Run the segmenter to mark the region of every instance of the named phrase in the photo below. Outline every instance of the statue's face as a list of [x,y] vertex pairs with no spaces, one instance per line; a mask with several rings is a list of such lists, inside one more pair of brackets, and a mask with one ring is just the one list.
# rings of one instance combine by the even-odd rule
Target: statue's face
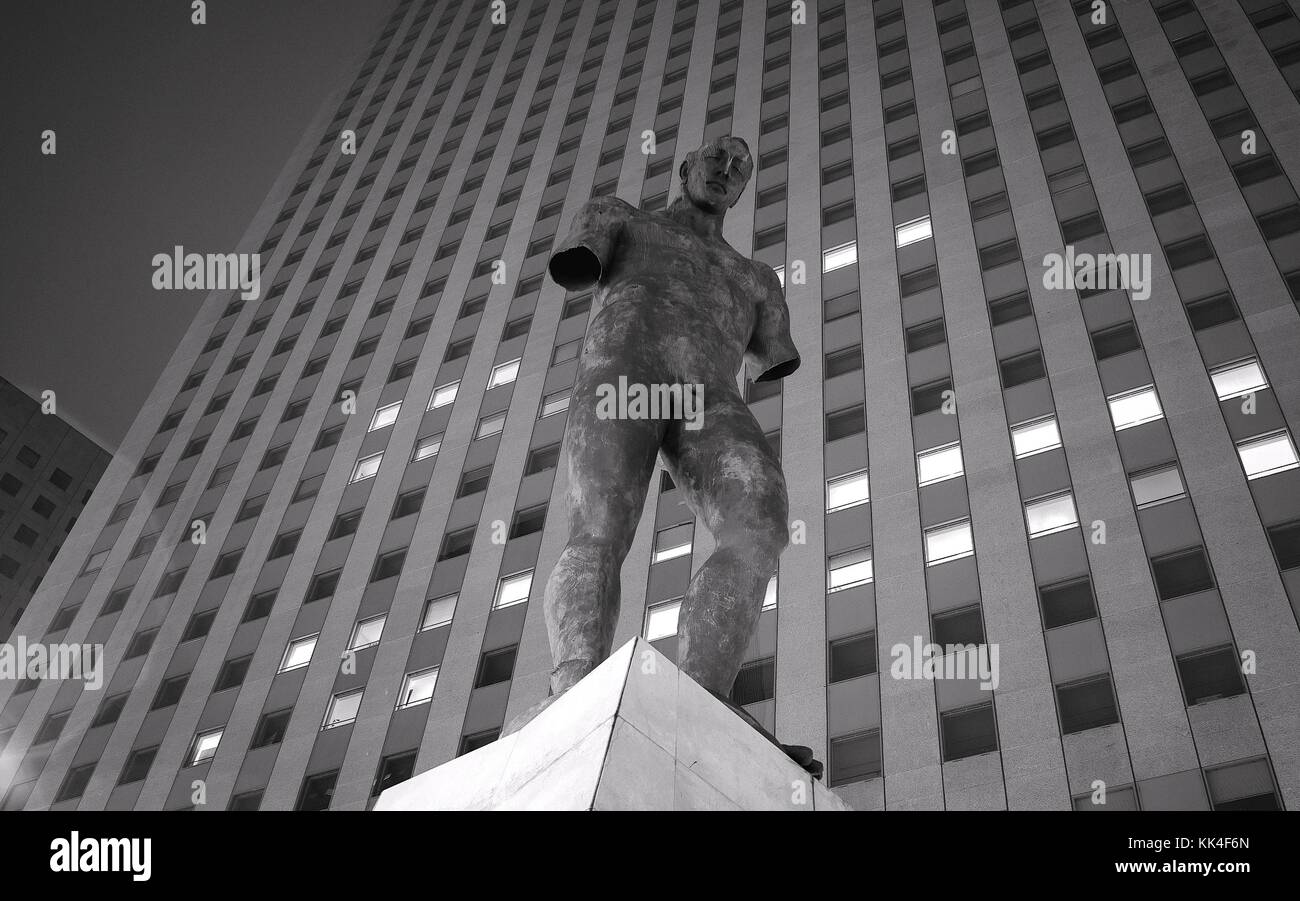
[[690,156],[685,163],[684,192],[693,204],[706,212],[717,214],[723,213],[737,202],[752,173],[753,164],[745,145],[739,141],[729,140],[708,143]]

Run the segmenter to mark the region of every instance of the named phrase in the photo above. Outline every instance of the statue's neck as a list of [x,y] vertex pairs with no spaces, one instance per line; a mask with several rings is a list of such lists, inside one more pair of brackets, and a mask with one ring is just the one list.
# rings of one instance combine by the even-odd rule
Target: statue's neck
[[724,214],[713,214],[702,210],[687,199],[685,195],[680,195],[671,202],[666,211],[668,216],[703,237],[709,237],[722,240],[722,224]]

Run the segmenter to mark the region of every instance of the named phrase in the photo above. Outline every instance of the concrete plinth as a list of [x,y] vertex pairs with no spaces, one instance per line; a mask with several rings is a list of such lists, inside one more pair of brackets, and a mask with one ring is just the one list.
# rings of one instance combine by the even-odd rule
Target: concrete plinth
[[384,791],[374,807],[378,810],[850,810],[848,806],[639,637],[629,642],[519,731]]

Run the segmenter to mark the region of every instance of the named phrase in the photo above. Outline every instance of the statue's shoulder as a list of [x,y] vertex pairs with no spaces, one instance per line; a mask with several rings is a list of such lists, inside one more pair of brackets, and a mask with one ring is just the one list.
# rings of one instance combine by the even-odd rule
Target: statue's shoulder
[[626,217],[633,213],[638,212],[636,208],[627,202],[611,195],[599,195],[589,199],[584,205],[583,209],[589,213],[596,213],[612,217]]

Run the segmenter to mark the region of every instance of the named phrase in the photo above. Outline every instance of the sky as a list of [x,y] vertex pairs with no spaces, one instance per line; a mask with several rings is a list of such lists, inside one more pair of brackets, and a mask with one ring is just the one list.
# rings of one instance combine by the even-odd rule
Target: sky
[[[5,26],[0,31],[0,247],[0,374],[35,397],[54,389],[58,414],[109,451],[115,451],[204,299],[204,291],[156,291],[151,284],[153,255],[179,245],[199,253],[233,251],[285,162],[326,97],[355,71],[396,4],[394,0],[208,0],[206,25],[192,24],[190,0],[5,0]],[[57,154],[41,154],[42,132],[55,130]]]

